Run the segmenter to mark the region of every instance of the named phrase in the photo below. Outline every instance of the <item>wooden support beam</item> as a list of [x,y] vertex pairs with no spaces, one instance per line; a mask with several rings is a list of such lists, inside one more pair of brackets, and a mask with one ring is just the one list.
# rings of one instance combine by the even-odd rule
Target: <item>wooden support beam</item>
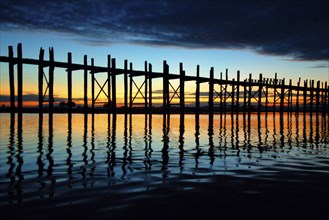
[[68,53],[68,61],[67,78],[68,94],[68,108],[69,112],[72,112],[72,71],[71,67],[72,63],[72,54],[70,53]]
[[152,64],[149,64],[148,78],[149,82],[149,113],[152,113],[153,106],[152,99],[152,74],[151,76],[152,72]]
[[307,80],[304,80],[303,95],[303,112],[305,113],[307,109],[307,90],[308,84]]
[[249,74],[249,81],[248,96],[248,112],[252,111],[251,110],[251,106],[252,92],[252,74]]
[[130,68],[129,83],[129,104],[130,112],[132,112],[132,108],[133,100],[132,102],[133,98],[132,96],[133,84],[133,65],[134,64],[130,63]]
[[23,72],[22,55],[22,45],[23,44],[19,43],[17,49],[17,85],[17,95],[18,107],[18,111],[21,112],[23,107]]
[[11,46],[8,47],[9,67],[9,78],[10,96],[10,106],[12,112],[15,108],[15,88],[14,73],[14,69],[13,52],[13,47]]
[[209,92],[208,107],[208,111],[210,115],[212,115],[214,110],[213,102],[213,98],[214,84],[214,69],[212,66],[210,70],[209,88]]
[[166,113],[167,113],[166,111],[167,107],[166,96],[166,75],[165,77],[166,73],[166,61],[163,61],[163,112]]
[[147,111],[148,107],[148,64],[146,60],[144,63],[145,78],[144,79],[144,106],[145,112]]
[[278,82],[277,77],[277,73],[275,73],[274,84],[274,89],[273,100],[274,98],[273,105],[273,111],[275,114],[276,110],[276,102],[277,88]]
[[325,82],[324,87],[326,90],[324,95],[324,99],[326,103],[325,104],[326,107],[324,108],[326,109],[325,112],[328,113],[329,113],[329,87],[327,82]]
[[[91,88],[92,92],[91,90],[92,95],[91,93],[92,97],[92,111],[94,114],[95,106],[95,78],[94,73],[95,72],[91,71]],[[94,60],[92,57],[91,62],[91,66],[94,66]]]
[[168,113],[169,107],[169,80],[168,75],[169,71],[168,66],[166,61],[163,61],[163,111],[166,115]]
[[310,113],[314,112],[313,111],[313,107],[314,93],[314,80],[311,80],[310,83]]
[[324,83],[322,98],[322,111],[324,116],[326,116],[325,112],[326,113],[328,113],[328,107],[329,103],[328,96],[329,88],[327,84],[327,82]]
[[125,69],[124,76],[124,112],[127,113],[128,111],[128,72],[127,74],[128,68],[128,60],[124,60],[124,71]]
[[320,107],[319,109],[320,103],[320,81],[317,81],[316,92],[316,111],[318,114]]
[[231,100],[231,113],[233,114],[235,106],[235,85],[236,87],[235,83],[235,79],[233,77],[232,81],[232,85]]
[[288,93],[288,111],[291,112],[292,112],[292,81],[290,78],[289,82]]
[[283,114],[284,108],[284,104],[285,88],[285,78],[283,78],[281,86],[280,101],[280,113]]
[[245,79],[244,81],[243,87],[244,89],[244,99],[243,110],[245,114],[247,107],[247,84]]
[[111,69],[110,71],[111,67],[111,57],[108,53],[107,60],[107,65],[108,69],[107,74],[107,85],[108,101],[107,99],[108,103],[107,102],[108,106],[107,107],[108,115],[111,111]]
[[239,100],[240,96],[240,87],[239,89],[240,85],[239,87],[240,83],[240,72],[238,69],[237,74],[237,78],[236,93],[236,112],[238,112],[240,108]]
[[179,64],[180,80],[180,114],[184,114],[185,110],[185,71],[183,69],[183,63],[181,63]]
[[325,83],[321,82],[321,96],[320,94],[321,98],[321,102],[320,100],[321,104],[321,110],[323,114],[324,112],[324,106],[325,108],[324,103],[324,96],[325,98],[324,94],[325,94],[324,88],[324,84]]
[[112,69],[111,75],[112,83],[112,112],[115,113],[116,111],[116,59],[114,58],[112,58],[112,67],[111,65]]
[[295,110],[297,114],[299,111],[299,99],[300,93],[299,95],[300,89],[300,85],[301,79],[299,76],[299,79],[297,83],[297,88],[298,86],[297,90],[296,99],[296,109]]
[[38,103],[39,113],[42,113],[43,111],[43,79],[44,75],[43,66],[44,55],[44,51],[41,47],[40,49],[39,56],[38,77]]
[[265,111],[267,114],[268,110],[268,86],[269,88],[268,84],[269,84],[268,80],[266,80],[265,87]]
[[49,48],[49,84],[48,82],[49,90],[49,110],[52,114],[53,109],[54,99],[54,68],[55,70],[54,61],[54,50],[53,48]]
[[[224,110],[226,113],[227,107],[226,109],[227,105],[227,82],[226,84],[225,82],[224,92],[225,90],[224,97]],[[225,72],[226,76],[226,82],[228,81],[228,69],[226,69],[226,74]]]
[[262,84],[263,79],[262,74],[259,74],[259,80],[258,84],[259,83],[258,98],[258,113],[260,113],[262,109],[262,96],[263,82]]
[[[223,85],[221,82],[220,87],[220,97],[219,95],[220,101],[220,111],[222,114],[223,110]],[[220,81],[224,80],[223,79],[223,74],[224,73],[220,72]]]
[[87,65],[88,67],[87,59],[87,55],[84,55],[84,109],[87,110],[88,108],[88,74]]
[[166,112],[169,113],[170,113],[170,106],[171,108],[170,102],[170,98],[169,83],[169,66],[170,65],[166,64],[166,82],[167,82],[165,86],[166,86],[166,98],[167,108]]
[[196,102],[195,107],[196,114],[199,114],[200,110],[200,80],[199,82],[200,74],[200,67],[201,66],[197,65],[196,76],[197,78],[196,83],[196,87],[195,102]]

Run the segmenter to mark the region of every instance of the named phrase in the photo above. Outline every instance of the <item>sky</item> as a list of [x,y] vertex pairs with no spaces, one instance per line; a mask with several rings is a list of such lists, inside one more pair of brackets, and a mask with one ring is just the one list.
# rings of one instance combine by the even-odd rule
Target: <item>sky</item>
[[[178,73],[180,61],[184,64],[186,75],[196,75],[196,65],[200,65],[202,76],[209,76],[210,67],[214,67],[216,77],[227,68],[229,69],[229,79],[236,78],[236,71],[240,70],[242,79],[247,78],[250,72],[256,79],[261,72],[264,77],[273,78],[276,72],[280,78],[292,79],[295,84],[300,76],[302,80],[309,79],[329,81],[329,0],[296,1],[251,1],[171,0],[152,1],[148,0],[113,0],[95,1],[89,0],[67,1],[39,0],[29,1],[1,0],[0,5],[0,52],[1,56],[7,56],[9,44],[16,48],[18,43],[23,43],[23,57],[37,59],[40,47],[45,49],[47,58],[49,46],[55,49],[55,60],[66,61],[68,52],[73,52],[73,63],[82,63],[85,54],[94,59],[96,65],[107,66],[107,53],[117,60],[117,66],[122,68],[125,59],[133,63],[135,69],[144,70],[144,61],[151,63],[154,71],[162,72],[162,61],[167,59],[171,73]],[[37,68],[30,66],[24,66],[24,101],[33,101],[37,100]],[[55,93],[57,101],[66,100],[66,80],[65,69],[55,69]],[[8,65],[0,63],[1,76],[0,102],[5,103],[8,99]],[[82,72],[76,71],[73,76],[73,99],[78,102],[82,97]],[[123,97],[122,78],[119,75],[117,95],[119,99]],[[195,84],[187,83],[187,94],[193,94]],[[161,90],[161,80],[154,80],[154,89]],[[105,76],[98,74],[98,81],[104,82]],[[206,92],[207,86],[203,85],[202,89]],[[136,79],[137,85],[143,79]],[[104,94],[99,100],[105,100]],[[175,86],[179,82],[172,82]]]

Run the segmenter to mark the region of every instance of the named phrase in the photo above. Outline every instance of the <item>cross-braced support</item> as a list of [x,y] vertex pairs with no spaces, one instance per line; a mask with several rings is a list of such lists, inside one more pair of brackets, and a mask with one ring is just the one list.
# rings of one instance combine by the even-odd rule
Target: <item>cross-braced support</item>
[[[113,112],[115,112],[116,106],[116,104],[114,100],[116,99],[116,90],[112,88],[115,86],[115,59],[111,59],[111,55],[108,55],[107,64],[108,62],[107,71],[95,71],[91,70],[90,72],[91,76],[91,88],[92,110],[94,113],[95,105],[101,94],[105,95],[107,99],[107,102],[100,102],[105,104],[103,105],[107,107],[108,113]],[[101,73],[99,72],[103,72],[107,74],[107,78],[105,81],[101,82],[96,78],[95,73]],[[95,82],[99,90],[95,98]],[[86,102],[87,98],[87,94],[85,92],[85,106],[88,107]],[[94,60],[92,57],[91,62],[91,66],[94,66]],[[85,81],[85,86],[86,88],[87,84]]]
[[[144,67],[144,72],[142,76],[144,76],[144,79],[140,85],[134,80],[134,77],[140,76],[141,75],[136,75],[132,74],[133,70],[132,69],[132,65],[131,63],[130,73],[131,71],[130,78],[130,110],[132,111],[133,104],[138,105],[144,105],[145,110],[146,112],[149,107],[148,96],[148,84],[149,82],[151,87],[152,85],[152,80],[150,75],[150,71],[147,68],[152,69],[152,67],[150,64],[148,67],[148,64],[145,60]],[[139,94],[144,101],[145,102],[135,102],[135,100],[139,98]],[[137,90],[136,93],[133,93],[134,88],[138,89]],[[150,97],[152,96],[151,91],[152,88],[150,88]],[[144,89],[144,90],[141,89],[145,88]]]

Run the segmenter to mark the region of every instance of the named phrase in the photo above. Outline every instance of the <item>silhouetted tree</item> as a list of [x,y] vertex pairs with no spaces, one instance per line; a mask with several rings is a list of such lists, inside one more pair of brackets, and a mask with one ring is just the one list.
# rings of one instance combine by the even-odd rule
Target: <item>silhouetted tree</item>
[[59,105],[61,108],[65,107],[66,103],[64,102],[60,102]]
[[72,106],[70,107],[75,107],[76,106],[75,102],[71,101],[72,102],[60,102],[59,105],[62,109],[63,108],[67,106],[67,107]]
[[66,105],[68,106],[75,107],[76,106],[75,102],[71,101],[72,102],[67,102]]

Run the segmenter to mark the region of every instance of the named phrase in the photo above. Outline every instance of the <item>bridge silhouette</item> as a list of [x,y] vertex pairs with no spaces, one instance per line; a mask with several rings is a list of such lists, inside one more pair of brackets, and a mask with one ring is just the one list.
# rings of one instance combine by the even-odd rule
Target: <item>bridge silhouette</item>
[[[272,78],[265,78],[261,73],[255,80],[250,73],[248,79],[240,79],[240,71],[237,71],[236,79],[228,79],[228,70],[224,73],[220,72],[220,78],[215,78],[213,66],[209,70],[209,77],[200,77],[200,65],[196,69],[196,76],[190,76],[186,74],[182,63],[179,64],[179,74],[171,73],[167,62],[163,60],[163,72],[152,71],[152,64],[145,62],[145,70],[134,70],[132,62],[128,64],[128,60],[124,60],[124,68],[116,68],[116,59],[108,55],[106,67],[94,65],[94,58],[89,65],[87,55],[84,56],[83,64],[72,63],[72,54],[68,53],[66,62],[54,61],[54,48],[49,48],[49,59],[45,61],[45,50],[41,48],[39,54],[39,59],[22,58],[22,44],[17,44],[17,57],[14,57],[13,45],[8,47],[8,56],[0,56],[0,62],[8,64],[9,70],[10,107],[1,111],[18,112],[32,111],[23,108],[23,65],[33,65],[38,67],[38,107],[34,111],[41,113],[46,112],[50,113],[59,111],[91,113],[95,112],[118,113],[134,113],[138,112],[149,113],[181,113],[206,113],[211,114],[225,112],[292,112],[313,112],[327,114],[329,107],[329,91],[328,82],[323,82],[305,79],[303,84],[300,77],[297,85],[293,85],[292,80],[278,79],[277,74]],[[54,109],[54,76],[56,68],[65,68],[67,73],[67,109]],[[78,70],[83,71],[83,107],[78,110],[73,108],[72,85],[72,72]],[[154,106],[152,81],[157,78],[162,79],[162,104],[159,108]],[[186,107],[185,84],[190,81],[195,82],[194,107]],[[116,77],[123,74],[123,86],[124,94],[122,107],[117,106],[117,82]],[[201,83],[208,83],[208,101],[207,106],[201,106],[200,96],[200,87]],[[107,97],[106,108],[101,109],[95,107],[101,93]],[[100,74],[106,74],[106,81],[102,85],[95,77]],[[17,107],[15,100],[15,67],[16,65],[17,89]],[[179,80],[179,84],[176,88],[170,80]],[[88,97],[88,83],[91,83],[91,97]],[[134,79],[138,77],[144,79],[140,85]],[[179,98],[178,106],[173,102],[173,98]],[[136,102],[138,94],[144,102]],[[48,74],[45,73],[44,68],[48,68]],[[87,102],[91,98],[91,107]],[[96,87],[99,91],[96,95]],[[133,93],[134,88],[137,92]]]

